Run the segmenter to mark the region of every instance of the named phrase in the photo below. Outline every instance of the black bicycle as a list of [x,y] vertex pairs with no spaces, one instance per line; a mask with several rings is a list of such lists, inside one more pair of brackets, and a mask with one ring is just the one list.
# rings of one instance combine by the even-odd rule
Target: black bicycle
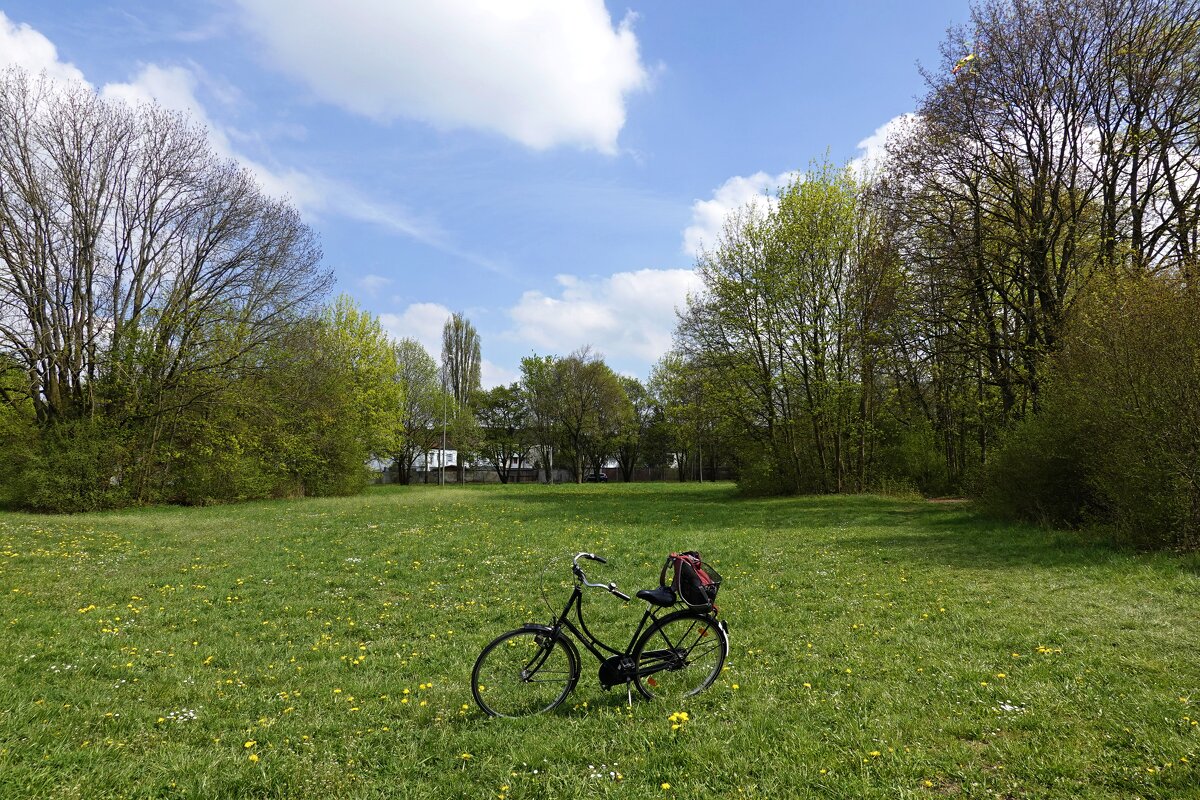
[[477,704],[492,717],[517,717],[542,713],[558,707],[577,684],[581,673],[580,655],[568,632],[600,662],[599,681],[605,690],[624,684],[631,704],[633,686],[646,699],[661,698],[678,702],[709,687],[720,673],[728,653],[728,627],[724,620],[717,621],[715,607],[678,608],[682,602],[671,586],[637,591],[636,596],[648,605],[625,650],[618,650],[606,644],[588,630],[583,617],[583,587],[603,589],[626,602],[632,600],[614,584],[591,583],[578,563],[581,558],[605,564],[607,560],[590,553],[578,553],[572,560],[574,588],[565,606],[549,625],[530,623],[497,637],[483,649],[472,670],[472,693]]

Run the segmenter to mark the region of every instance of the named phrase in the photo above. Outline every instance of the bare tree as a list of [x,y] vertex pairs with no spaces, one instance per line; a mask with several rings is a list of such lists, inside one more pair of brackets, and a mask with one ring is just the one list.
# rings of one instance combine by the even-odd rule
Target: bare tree
[[38,422],[45,424],[99,414],[137,422],[147,439],[142,452],[148,461],[180,410],[204,394],[221,390],[215,374],[254,368],[254,354],[325,294],[330,277],[318,269],[321,255],[315,236],[291,205],[266,197],[247,171],[214,155],[203,130],[179,116],[152,105],[135,108],[104,100],[83,84],[61,84],[11,68],[0,74],[0,354],[22,365]]

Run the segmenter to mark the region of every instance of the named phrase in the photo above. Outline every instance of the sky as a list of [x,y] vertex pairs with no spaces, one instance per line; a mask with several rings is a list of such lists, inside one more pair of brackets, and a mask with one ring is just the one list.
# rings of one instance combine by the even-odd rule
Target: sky
[[481,335],[484,387],[518,380],[520,359],[533,353],[564,355],[588,344],[619,372],[644,379],[670,346],[677,310],[699,286],[692,269],[699,251],[714,244],[727,211],[769,194],[792,174],[825,157],[838,164],[877,156],[891,126],[913,111],[925,88],[917,65],[935,69],[947,27],[968,21],[968,0],[725,3],[714,0],[663,0],[623,6],[595,0],[274,0],[0,0],[0,67],[15,64],[65,80],[83,80],[106,97],[133,103],[153,101],[186,113],[207,127],[213,149],[253,170],[267,193],[290,199],[318,235],[337,287],[379,318],[391,336],[416,338],[438,359],[442,324],[452,311],[463,312]]

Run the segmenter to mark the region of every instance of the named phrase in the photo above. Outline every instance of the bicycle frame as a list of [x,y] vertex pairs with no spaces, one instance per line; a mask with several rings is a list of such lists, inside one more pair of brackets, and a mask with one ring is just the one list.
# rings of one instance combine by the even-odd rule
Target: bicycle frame
[[[568,631],[602,664],[613,656],[621,657],[630,656],[639,638],[649,623],[657,618],[658,609],[651,607],[644,610],[643,616],[624,651],[618,650],[603,641],[588,629],[583,617],[582,606],[583,588],[577,583],[569,599],[551,626],[554,637],[560,637],[564,628]],[[573,608],[578,626],[569,618]]]

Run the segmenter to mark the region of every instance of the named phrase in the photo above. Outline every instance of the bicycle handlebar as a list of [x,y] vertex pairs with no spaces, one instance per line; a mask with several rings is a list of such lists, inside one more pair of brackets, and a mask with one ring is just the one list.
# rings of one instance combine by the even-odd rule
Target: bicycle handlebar
[[573,557],[573,571],[580,580],[583,585],[592,588],[602,588],[626,602],[630,601],[632,598],[618,589],[615,582],[603,583],[594,583],[589,581],[585,573],[578,563],[580,558],[584,558],[604,564],[607,564],[607,560],[592,553],[580,552]]

